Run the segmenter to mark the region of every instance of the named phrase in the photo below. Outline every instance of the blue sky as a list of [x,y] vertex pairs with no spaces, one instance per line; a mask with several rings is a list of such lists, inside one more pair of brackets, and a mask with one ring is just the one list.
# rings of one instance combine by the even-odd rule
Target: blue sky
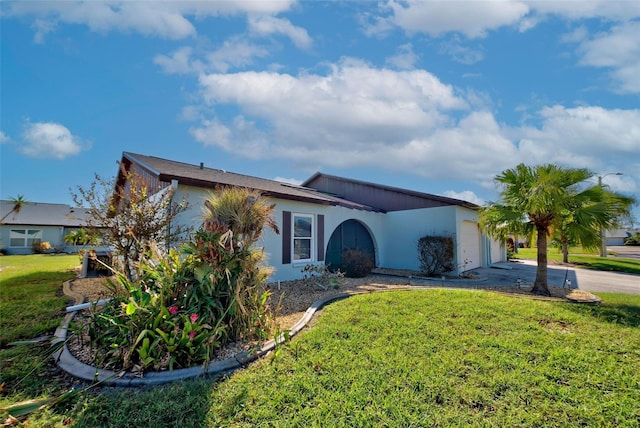
[[107,178],[114,176],[123,150],[262,177],[300,183],[317,171],[483,203],[498,198],[494,176],[522,162],[533,164],[552,162],[571,167],[588,167],[615,190],[640,198],[640,1],[564,1],[359,1],[89,2],[1,2],[1,111],[0,115],[1,199],[22,195],[30,201],[72,204],[70,189],[90,184],[95,173]]

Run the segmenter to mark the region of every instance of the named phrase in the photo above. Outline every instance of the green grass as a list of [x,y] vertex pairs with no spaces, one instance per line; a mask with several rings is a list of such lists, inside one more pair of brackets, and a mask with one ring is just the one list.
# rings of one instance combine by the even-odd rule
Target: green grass
[[[604,258],[597,255],[586,254],[582,254],[580,249],[571,248],[569,255],[569,262],[581,267],[597,270],[623,272],[635,274],[640,274],[640,260],[627,258],[608,257]],[[537,248],[519,248],[517,253],[512,256],[517,259],[524,259],[537,260]],[[558,249],[552,248],[547,251],[548,259],[551,261],[562,262],[562,252]]]
[[49,377],[54,373],[52,359],[48,358],[49,344],[47,340],[31,346],[13,346],[7,345],[14,341],[35,338],[52,334],[64,315],[64,309],[68,302],[67,298],[62,295],[62,282],[76,277],[72,269],[80,263],[77,255],[31,255],[27,256],[0,256],[0,355],[0,383],[4,384],[0,401],[1,405],[61,392],[61,385]]
[[77,255],[30,255],[28,256],[0,256],[0,284],[0,348],[5,347],[7,343],[23,338],[31,338],[55,330],[60,320],[60,316],[67,303],[67,298],[61,296],[62,283],[77,276],[71,269],[81,264]]
[[[366,427],[389,426],[597,426],[636,427],[640,425],[640,323],[640,295],[600,294],[604,303],[594,306],[518,298],[480,291],[448,290],[422,290],[379,293],[352,297],[326,306],[316,323],[279,350],[275,357],[268,357],[223,380],[197,379],[154,388],[136,389],[107,388],[86,392],[63,404],[31,416],[24,425],[35,427],[75,426],[80,427],[163,426],[167,427],[340,426]],[[23,386],[0,398],[0,405],[25,398],[37,398]],[[49,378],[50,389],[39,394],[61,392],[63,383]]]

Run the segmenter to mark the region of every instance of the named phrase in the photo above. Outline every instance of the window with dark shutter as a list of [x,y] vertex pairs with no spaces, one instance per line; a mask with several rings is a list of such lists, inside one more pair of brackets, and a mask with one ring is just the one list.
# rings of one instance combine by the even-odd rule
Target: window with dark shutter
[[291,211],[283,211],[282,234],[282,264],[290,264],[291,262]]
[[317,217],[317,261],[324,261],[324,215],[319,214]]

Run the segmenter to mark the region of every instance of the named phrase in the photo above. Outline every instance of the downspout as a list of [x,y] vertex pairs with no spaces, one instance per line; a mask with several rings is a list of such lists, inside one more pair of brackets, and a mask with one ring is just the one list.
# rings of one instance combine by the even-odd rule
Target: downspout
[[[177,191],[179,182],[176,178],[171,181],[171,185],[172,191],[171,198],[167,207],[167,216],[169,216],[170,212],[173,202],[173,197]],[[170,221],[167,225],[167,230],[165,242],[166,248],[164,249],[168,252],[170,250],[170,246],[171,228],[172,226]]]

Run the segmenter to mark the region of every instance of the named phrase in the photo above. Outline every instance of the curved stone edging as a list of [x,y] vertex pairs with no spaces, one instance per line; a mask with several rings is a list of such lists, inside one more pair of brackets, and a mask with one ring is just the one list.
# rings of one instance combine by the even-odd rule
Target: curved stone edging
[[[207,376],[230,373],[241,368],[263,356],[285,340],[285,332],[276,338],[263,343],[257,350],[249,352],[244,351],[228,359],[211,362],[205,366],[199,366],[169,371],[155,372],[147,372],[142,377],[126,372],[117,372],[110,370],[96,368],[80,361],[72,355],[66,344],[57,352],[53,356],[58,366],[63,370],[73,376],[80,379],[112,386],[122,386],[133,387],[147,385],[157,385],[200,376]],[[299,320],[288,331],[289,337],[293,337],[305,327],[319,309],[330,303],[360,293],[344,293],[319,300],[313,303]],[[66,315],[54,334],[53,344],[66,341],[68,328],[76,312],[72,312]],[[70,286],[71,280],[63,284],[64,293],[75,300],[76,305],[83,302],[84,297],[72,291]]]

